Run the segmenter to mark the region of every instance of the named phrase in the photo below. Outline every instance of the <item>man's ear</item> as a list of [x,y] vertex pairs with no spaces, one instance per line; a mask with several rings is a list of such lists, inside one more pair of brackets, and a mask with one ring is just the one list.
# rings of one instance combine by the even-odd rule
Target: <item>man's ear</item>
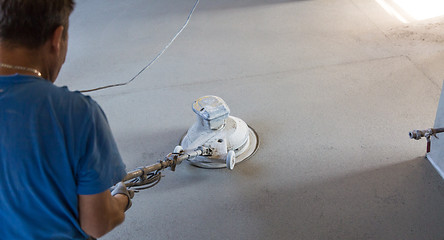
[[63,36],[64,28],[63,26],[58,26],[53,33],[51,39],[51,50],[52,48],[55,52],[56,50],[57,56],[60,52],[61,44]]

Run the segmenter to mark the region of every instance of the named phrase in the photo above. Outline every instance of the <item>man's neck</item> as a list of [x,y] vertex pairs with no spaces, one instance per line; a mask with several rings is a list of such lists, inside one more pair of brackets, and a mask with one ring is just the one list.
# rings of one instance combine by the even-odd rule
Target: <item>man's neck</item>
[[42,70],[45,68],[42,66],[43,60],[42,62],[40,51],[39,49],[30,49],[23,47],[14,47],[6,46],[0,43],[0,75],[5,75],[20,74],[37,76],[43,74]]

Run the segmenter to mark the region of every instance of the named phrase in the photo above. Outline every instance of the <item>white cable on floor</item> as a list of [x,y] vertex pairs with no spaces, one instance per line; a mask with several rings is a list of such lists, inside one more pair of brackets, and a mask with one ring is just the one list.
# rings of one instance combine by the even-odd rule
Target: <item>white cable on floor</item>
[[100,90],[108,88],[122,86],[126,85],[130,83],[134,80],[143,72],[147,69],[150,68],[153,63],[157,61],[170,46],[182,32],[185,29],[189,22],[196,8],[199,3],[199,0],[196,0],[196,1],[192,9],[189,14],[185,23],[182,27],[175,35],[167,45],[161,50],[157,56],[153,59],[143,68],[133,77],[128,81],[127,82],[108,85],[92,89],[86,90],[79,91],[83,93],[87,92],[91,92]]

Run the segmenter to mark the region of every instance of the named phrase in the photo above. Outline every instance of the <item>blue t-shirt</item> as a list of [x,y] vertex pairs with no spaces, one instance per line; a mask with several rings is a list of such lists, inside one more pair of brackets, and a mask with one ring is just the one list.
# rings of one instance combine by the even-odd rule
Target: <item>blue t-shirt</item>
[[122,179],[126,174],[125,169],[104,113],[96,102],[89,97],[77,92],[71,92],[65,87],[59,87],[41,78],[16,74],[9,76],[0,76],[0,239],[84,239],[88,237],[82,230],[78,222],[78,194],[85,195],[101,193]]

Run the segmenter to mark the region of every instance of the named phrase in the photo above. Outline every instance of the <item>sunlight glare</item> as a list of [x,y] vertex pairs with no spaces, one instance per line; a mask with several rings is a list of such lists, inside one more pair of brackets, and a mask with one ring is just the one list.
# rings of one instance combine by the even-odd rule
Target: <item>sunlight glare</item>
[[375,0],[386,12],[394,16],[399,20],[404,23],[408,23],[408,21],[401,15],[391,6],[383,0]]
[[408,14],[416,20],[423,20],[432,18],[444,15],[444,1],[440,0],[392,0]]
[[444,16],[444,0],[375,0],[386,12],[395,17],[403,23],[407,23],[412,21],[416,21],[425,20],[437,17]]

